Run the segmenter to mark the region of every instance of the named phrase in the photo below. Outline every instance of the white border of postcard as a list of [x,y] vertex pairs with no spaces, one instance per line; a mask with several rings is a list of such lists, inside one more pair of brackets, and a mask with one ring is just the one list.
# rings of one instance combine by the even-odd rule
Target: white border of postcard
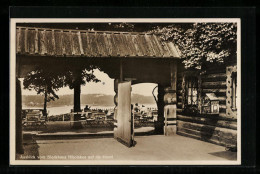
[[[240,18],[10,18],[10,85],[10,131],[10,138],[10,165],[240,165],[241,163],[241,23]],[[16,50],[15,45],[16,29],[16,23],[110,23],[108,22],[114,23],[112,22],[142,23],[178,23],[201,22],[237,22],[237,55],[238,95],[238,103],[239,103],[237,119],[237,141],[238,145],[237,154],[237,161],[212,161],[208,160],[204,161],[141,161],[136,160],[132,161],[128,160],[113,160],[109,161],[97,160],[34,160],[16,160],[15,157],[15,92],[16,92],[15,88]]]

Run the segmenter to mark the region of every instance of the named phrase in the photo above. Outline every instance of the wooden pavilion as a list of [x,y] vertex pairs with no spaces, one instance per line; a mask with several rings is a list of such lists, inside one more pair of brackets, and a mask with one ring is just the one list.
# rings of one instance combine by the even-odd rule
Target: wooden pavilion
[[[236,146],[237,124],[235,101],[236,93],[236,85],[234,73],[236,73],[236,63],[233,63],[219,67],[206,68],[208,72],[196,71],[194,72],[186,71],[181,61],[181,54],[176,45],[171,42],[162,42],[159,35],[145,33],[131,32],[96,31],[58,29],[37,28],[23,27],[16,27],[16,34],[16,124],[16,142],[17,152],[21,152],[22,147],[21,106],[21,88],[18,78],[23,77],[29,72],[33,70],[39,64],[49,63],[49,66],[55,66],[57,70],[62,69],[67,66],[73,67],[76,79],[81,66],[85,64],[91,64],[99,66],[111,78],[115,79],[114,88],[116,94],[114,99],[117,124],[114,132],[115,138],[129,146],[133,146],[133,124],[131,114],[131,85],[139,83],[158,83],[158,120],[155,124],[155,132],[160,134],[171,135],[176,133],[182,135],[226,146]],[[202,109],[203,97],[207,93],[214,93],[219,100],[219,114],[205,114]],[[74,111],[80,111],[80,83],[74,87]],[[195,108],[199,112],[195,114],[191,108]]]
[[[38,64],[42,64],[51,63],[47,66],[54,66],[58,69],[63,66],[72,66],[76,75],[80,69],[82,64],[92,64],[97,65],[111,78],[115,79],[115,103],[117,106],[116,116],[118,128],[115,131],[115,137],[119,140],[125,142],[128,146],[132,146],[132,137],[133,131],[131,134],[132,124],[127,120],[131,119],[131,84],[149,82],[158,84],[159,117],[156,126],[156,131],[163,134],[164,118],[164,105],[175,105],[174,114],[176,118],[176,87],[177,67],[180,67],[180,51],[172,42],[162,43],[159,36],[151,34],[130,32],[92,31],[38,28],[21,27],[17,27],[16,32],[16,54],[17,102],[17,118],[17,141],[22,132],[20,127],[21,123],[20,116],[21,104],[20,100],[21,96],[20,86],[18,82],[18,78],[23,77],[29,72],[36,68]],[[80,84],[74,88],[74,111],[80,111],[80,91]],[[164,101],[165,97],[170,99]]]

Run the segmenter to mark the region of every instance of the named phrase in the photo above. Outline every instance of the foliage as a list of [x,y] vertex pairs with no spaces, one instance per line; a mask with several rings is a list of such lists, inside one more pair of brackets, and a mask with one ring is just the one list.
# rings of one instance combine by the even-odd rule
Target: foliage
[[236,23],[194,23],[192,24],[174,24],[164,27],[157,27],[150,33],[160,34],[160,38],[164,41],[173,41],[178,47],[182,54],[183,62],[186,68],[192,68],[201,69],[202,65],[207,62],[214,63],[221,63],[225,62],[229,58],[233,58],[236,54],[236,47],[237,37],[236,33],[237,31],[237,27]]
[[125,23],[113,24],[109,23],[110,26],[111,24],[113,28],[119,31],[133,31],[135,26],[136,25],[129,23]]
[[191,106],[185,105],[184,108],[183,113],[189,115],[195,116],[195,115],[199,114],[199,111],[198,106],[193,105],[195,106]]
[[[91,81],[96,83],[101,81],[94,75],[94,69],[98,69],[99,67],[92,65],[86,66],[82,66],[79,65],[75,66],[70,66],[66,68],[67,70],[68,71],[64,71],[64,86],[69,86],[70,89],[73,89],[75,83],[83,85],[87,84],[85,83],[87,82],[91,82]],[[78,67],[78,69],[73,69],[74,67]]]
[[23,86],[24,84],[24,89],[33,90],[34,90],[38,93],[36,94],[45,94],[45,91],[47,94],[47,102],[49,102],[52,100],[59,99],[58,95],[56,93],[59,89],[59,88],[63,87],[64,84],[63,83],[64,78],[53,71],[51,71],[45,68],[41,67],[42,68],[37,68],[36,70],[32,71],[29,73],[27,75],[24,79]]
[[32,71],[28,73],[24,80],[24,88],[30,90],[34,90],[38,93],[36,94],[40,94],[44,95],[44,110],[46,113],[47,102],[50,102],[52,100],[59,99],[59,97],[56,93],[59,89],[65,86],[69,86],[71,90],[72,89],[74,88],[75,84],[85,85],[86,83],[91,81],[95,82],[99,82],[100,80],[96,78],[96,76],[92,73],[94,73],[94,69],[99,67],[90,65],[74,64],[73,63],[69,64],[65,64],[61,66],[57,66],[54,64],[50,64],[46,63],[45,65],[37,66],[34,71]]

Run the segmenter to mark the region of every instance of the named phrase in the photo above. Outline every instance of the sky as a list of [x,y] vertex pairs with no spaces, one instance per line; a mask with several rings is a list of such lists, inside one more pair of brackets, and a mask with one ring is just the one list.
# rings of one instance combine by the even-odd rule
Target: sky
[[[95,70],[94,73],[95,74],[97,78],[101,80],[102,81],[98,83],[90,82],[85,84],[87,85],[83,86],[82,84],[81,89],[81,94],[100,94],[115,95],[114,88],[114,79],[109,78],[109,76],[105,73],[98,70]],[[151,83],[142,83],[140,84],[132,85],[132,94],[139,94],[147,96],[152,96],[152,91],[157,84]],[[73,94],[73,90],[69,89],[69,87],[64,87],[66,88],[60,88],[58,92],[57,90],[57,95],[62,95]],[[23,82],[22,84],[22,95],[36,95],[36,92],[23,89]],[[155,95],[157,95],[157,90],[154,91]]]

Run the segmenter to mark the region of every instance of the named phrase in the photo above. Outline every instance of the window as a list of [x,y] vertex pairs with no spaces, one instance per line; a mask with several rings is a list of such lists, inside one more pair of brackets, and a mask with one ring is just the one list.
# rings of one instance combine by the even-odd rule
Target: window
[[231,105],[231,106],[234,111],[237,107],[237,103],[236,105],[237,99],[237,73],[232,73],[231,79],[232,77],[231,91],[232,89],[231,100],[232,100]]
[[186,98],[185,102],[187,106],[197,106],[198,104],[198,79],[196,77],[192,76],[191,77],[187,77],[186,80],[185,86],[186,90]]

